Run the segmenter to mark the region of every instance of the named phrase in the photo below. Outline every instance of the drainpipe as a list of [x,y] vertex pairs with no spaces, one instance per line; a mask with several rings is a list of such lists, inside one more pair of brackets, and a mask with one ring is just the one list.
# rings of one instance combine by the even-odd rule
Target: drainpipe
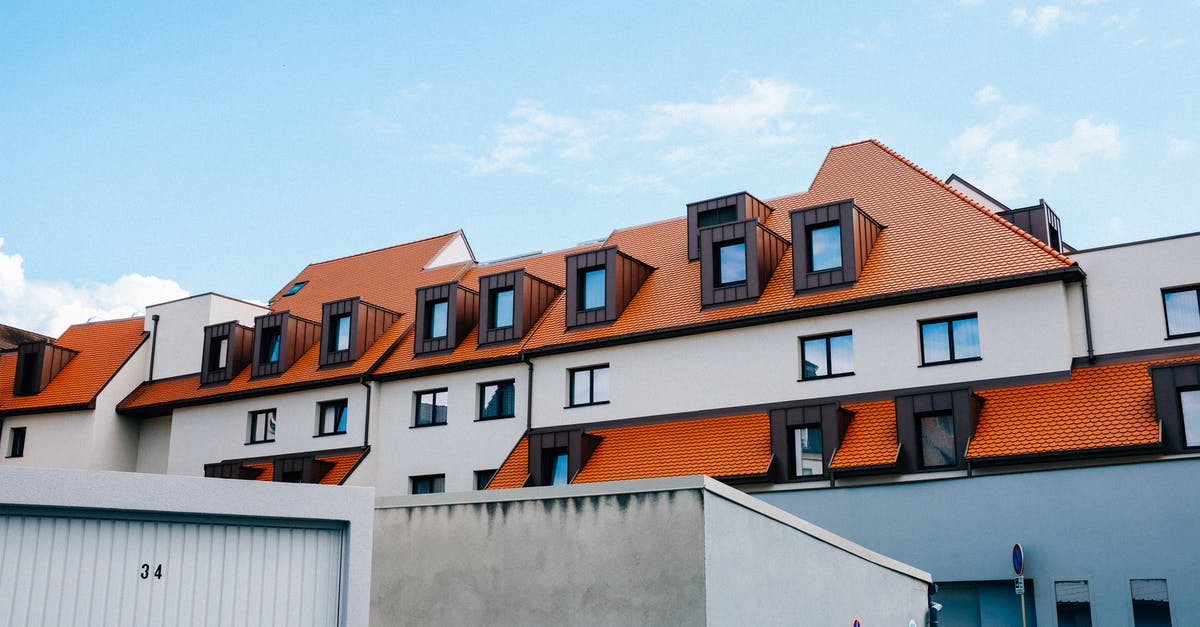
[[151,318],[153,323],[152,330],[152,337],[151,352],[149,366],[148,381],[153,381],[154,366],[155,358],[158,325],[160,318],[160,314],[153,314]]
[[1089,363],[1095,363],[1096,359],[1094,351],[1091,325],[1089,301],[1087,287],[1087,278],[1085,273],[1080,283],[1081,285],[1085,330],[1086,344],[1088,359]]
[[527,434],[532,428],[532,411],[533,389],[533,385],[534,363],[523,352],[520,355],[521,362],[525,362],[528,368],[527,373],[527,405],[526,409],[527,417]]
[[366,376],[360,378],[359,383],[367,388],[364,418],[364,439],[363,448],[369,446],[369,431],[370,423],[371,401],[372,388],[371,383],[367,381]]

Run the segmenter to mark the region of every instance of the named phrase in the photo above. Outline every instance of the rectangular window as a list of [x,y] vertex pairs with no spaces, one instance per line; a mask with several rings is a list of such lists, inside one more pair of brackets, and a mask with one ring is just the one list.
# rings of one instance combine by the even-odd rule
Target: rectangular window
[[921,447],[920,467],[925,468],[936,468],[956,465],[955,439],[953,415],[949,414],[919,416],[919,424]]
[[328,340],[331,351],[342,351],[349,350],[350,346],[351,315],[347,313],[333,316],[330,319],[331,330]]
[[1166,579],[1132,579],[1131,584],[1131,593],[1134,623],[1134,627],[1168,627],[1172,624]]
[[8,457],[13,458],[23,457],[26,438],[26,427],[12,427],[10,430],[10,440]]
[[340,400],[322,402],[318,404],[319,421],[317,436],[341,434],[346,434],[348,418],[348,402],[345,398]]
[[980,348],[977,315],[972,314],[965,316],[920,322],[922,364],[927,365],[980,359]]
[[442,425],[446,424],[448,408],[447,399],[448,393],[446,389],[441,389],[416,393],[415,426],[421,426]]
[[1200,447],[1200,390],[1187,390],[1180,392],[1180,403],[1183,422],[1184,438],[1186,447]]
[[543,476],[548,478],[547,485],[566,485],[569,481],[569,468],[568,463],[569,457],[567,449],[553,449],[545,452],[543,458],[545,461],[546,468]]
[[580,271],[581,296],[580,309],[586,310],[604,308],[606,303],[606,270],[602,267],[586,269]]
[[513,326],[514,314],[514,288],[509,288],[492,290],[489,296],[490,300],[489,307],[489,328],[494,329],[506,328]]
[[281,340],[281,327],[268,327],[263,329],[264,336],[260,345],[260,357],[259,362],[265,364],[278,362],[280,358]]
[[609,402],[609,369],[607,365],[603,365],[579,369],[570,371],[570,406],[580,406]]
[[697,217],[697,224],[699,228],[707,227],[737,221],[737,207],[733,205],[726,207],[698,212]]
[[227,366],[229,341],[229,337],[215,337],[210,340],[209,362],[207,366],[208,372],[222,370]]
[[853,374],[853,348],[852,333],[847,332],[830,335],[801,339],[802,380]]
[[1087,581],[1056,581],[1054,585],[1058,627],[1091,627],[1092,623],[1091,618],[1090,597]]
[[301,281],[295,283],[286,291],[280,296],[284,297],[291,296],[295,294],[306,285],[308,281]]
[[435,339],[446,338],[448,331],[448,300],[430,301],[426,305],[425,339]]
[[722,286],[745,282],[747,277],[746,258],[746,245],[744,241],[725,243],[717,245],[717,259],[718,263],[717,286]]
[[808,247],[808,271],[813,272],[835,269],[842,267],[841,230],[840,224],[835,223],[823,225],[816,225],[807,229]]
[[1200,287],[1190,287],[1163,291],[1163,296],[1168,338],[1189,336],[1200,334]]
[[487,469],[485,470],[478,470],[474,471],[475,490],[485,490],[497,471],[497,469]]
[[266,442],[274,442],[276,433],[276,409],[269,409],[267,410],[253,411],[249,413],[249,425],[247,443],[250,444]]
[[793,431],[793,442],[795,461],[794,467],[796,478],[823,475],[823,451],[821,431],[820,425],[796,427]]
[[483,420],[499,418],[506,418],[515,416],[515,385],[513,380],[483,384],[479,384],[479,396],[480,408],[479,419]]
[[444,480],[445,478],[444,474],[435,475],[415,476],[410,477],[411,494],[423,494],[440,493],[445,492]]

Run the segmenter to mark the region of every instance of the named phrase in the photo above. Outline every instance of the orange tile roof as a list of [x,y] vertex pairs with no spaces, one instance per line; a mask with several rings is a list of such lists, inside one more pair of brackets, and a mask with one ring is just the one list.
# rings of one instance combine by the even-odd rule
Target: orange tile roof
[[16,352],[0,354],[0,413],[17,410],[51,409],[87,406],[94,404],[96,396],[142,343],[146,335],[143,331],[144,318],[127,319],[72,325],[55,341],[55,345],[79,351],[38,395],[14,397],[13,391],[17,357]]
[[894,401],[888,400],[862,403],[848,404],[842,408],[855,413],[841,444],[834,454],[830,467],[836,469],[883,466],[896,463],[899,447],[896,432]]
[[524,487],[529,475],[528,470],[528,441],[527,437],[522,436],[501,466],[497,471],[488,485],[487,489],[507,489]]
[[978,424],[967,453],[968,458],[1006,457],[1042,453],[1157,444],[1160,440],[1160,426],[1156,418],[1152,384],[1148,369],[1151,365],[1196,360],[1196,356],[1180,358],[1078,368],[1073,371],[1068,381],[977,391],[985,399]]
[[[322,485],[341,485],[348,477],[351,472],[369,451],[365,450],[333,455],[316,455],[314,459],[318,461],[330,462],[335,464],[318,483]],[[241,465],[246,467],[262,470],[261,474],[253,480],[269,482],[273,481],[274,461],[246,462]]]

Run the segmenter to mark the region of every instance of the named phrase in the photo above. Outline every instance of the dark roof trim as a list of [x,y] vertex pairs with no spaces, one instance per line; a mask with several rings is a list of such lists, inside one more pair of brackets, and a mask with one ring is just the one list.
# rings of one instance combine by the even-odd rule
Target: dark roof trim
[[131,417],[144,418],[167,415],[174,409],[277,394],[281,393],[355,383],[363,379],[363,374],[354,374],[333,378],[323,379],[227,393],[165,402],[156,404],[122,408],[118,405],[117,414]]
[[1072,254],[1086,253],[1111,249],[1134,246],[1171,240],[1191,237],[1200,236],[1200,231],[1193,232],[1135,241],[1115,244],[1083,249],[1076,249]]
[[1195,355],[1200,356],[1200,343],[1189,344],[1111,353],[1096,356],[1093,364],[1087,357],[1075,357],[1072,362],[1072,369],[1093,366],[1112,365],[1159,359],[1167,359]]
[[253,463],[264,462],[286,457],[307,456],[320,457],[353,453],[357,452],[364,453],[370,452],[370,446],[358,446],[335,449],[328,449],[313,451],[302,451],[245,458],[235,458],[222,460],[217,463]]
[[993,197],[965,179],[953,173],[944,182],[953,188],[952,181],[959,181],[976,193],[988,200],[1003,208],[1004,211],[1013,211],[1013,209]]
[[968,462],[973,466],[988,466],[1015,463],[1021,464],[1069,459],[1085,459],[1090,458],[1140,454],[1148,452],[1159,452],[1163,449],[1160,442],[1150,444],[1126,445],[1110,447],[1048,451],[1002,456],[980,457],[967,456]]
[[371,451],[371,447],[368,445],[362,447],[358,447],[362,452],[360,456],[342,478],[337,485],[343,485],[358,468]]

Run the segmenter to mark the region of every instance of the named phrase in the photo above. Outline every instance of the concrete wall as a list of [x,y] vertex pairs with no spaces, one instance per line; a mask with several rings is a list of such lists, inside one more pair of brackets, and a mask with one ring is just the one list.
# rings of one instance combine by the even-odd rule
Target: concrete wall
[[[151,333],[154,328],[153,315],[159,315],[158,336],[155,347],[154,378],[159,379],[200,372],[201,368],[203,345],[203,328],[208,325],[235,320],[246,326],[253,326],[254,317],[267,313],[267,308],[212,293],[208,293],[146,307],[145,330]],[[144,379],[149,373],[144,369],[141,374]]]
[[[664,340],[535,358],[534,427],[852,394],[1068,370],[1072,356],[1066,294],[1061,282],[1024,287]],[[918,320],[967,313],[978,313],[982,360],[921,368]],[[798,338],[847,330],[853,330],[855,376],[800,381],[800,359]],[[568,369],[602,363],[610,364],[611,403],[603,405],[568,408]]]
[[1021,543],[1026,552],[1026,576],[1033,580],[1037,618],[1042,625],[1055,625],[1053,581],[1088,580],[1091,596],[1094,626],[1132,625],[1130,579],[1165,578],[1168,584],[1172,617],[1180,626],[1200,615],[1200,575],[1195,568],[1200,549],[1200,535],[1196,531],[1200,494],[1195,485],[1200,472],[1200,459],[1177,460],[1044,471],[865,487],[765,492],[755,496],[873,549],[935,574],[938,581],[1006,581],[1014,577],[1009,557],[1013,543]]

